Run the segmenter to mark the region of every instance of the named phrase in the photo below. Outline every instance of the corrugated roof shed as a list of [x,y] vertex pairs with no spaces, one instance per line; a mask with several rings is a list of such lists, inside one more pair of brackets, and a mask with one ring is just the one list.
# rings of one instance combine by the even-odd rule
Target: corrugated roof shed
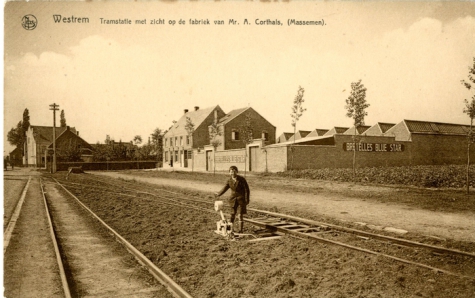
[[294,135],[287,140],[292,141],[294,140],[294,137],[297,141],[298,140],[302,138],[304,138],[312,131],[307,131],[299,130],[294,134],[296,135]]
[[343,133],[349,129],[349,127],[334,127],[331,129],[326,133],[323,135],[332,135],[338,133]]
[[387,131],[391,128],[395,126],[395,124],[378,122],[374,125],[366,130],[364,133],[365,135],[370,136],[382,136]]
[[293,135],[293,133],[285,132],[281,134],[277,139],[277,143],[280,143],[288,141]]
[[314,130],[305,137],[311,137],[322,136],[328,132],[330,130],[326,129],[316,129]]
[[392,123],[386,123],[378,122],[377,124],[380,128],[382,132],[383,133],[384,133],[388,130],[394,126],[396,125]]
[[406,126],[411,133],[439,134],[458,135],[466,135],[471,127],[467,125],[444,123],[424,121],[408,120],[404,120]]
[[[371,127],[372,126],[363,125],[359,125],[357,129],[357,133],[360,134],[364,133],[365,131]],[[354,126],[351,128],[350,128],[344,132],[344,134],[349,135],[354,135],[355,130]]]

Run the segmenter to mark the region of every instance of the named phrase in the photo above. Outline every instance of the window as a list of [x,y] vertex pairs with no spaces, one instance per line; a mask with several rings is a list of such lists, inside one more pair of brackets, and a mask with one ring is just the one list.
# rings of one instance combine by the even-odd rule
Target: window
[[233,130],[232,133],[232,140],[239,140],[239,131],[235,130]]
[[178,151],[175,151],[175,162],[179,161],[178,160]]
[[175,146],[178,146],[178,137],[175,137],[175,143],[174,141]]
[[164,157],[166,163],[168,160],[168,152],[165,152],[165,159]]
[[168,140],[169,139],[165,138],[164,145],[165,147],[169,146],[167,144]]
[[187,159],[192,159],[192,152],[193,151],[189,150],[187,152]]
[[263,131],[262,134],[262,139],[265,141],[269,140],[268,139],[268,132],[267,131]]
[[180,140],[180,146],[183,146],[183,138],[181,135]]
[[186,145],[190,145],[190,136],[186,136]]

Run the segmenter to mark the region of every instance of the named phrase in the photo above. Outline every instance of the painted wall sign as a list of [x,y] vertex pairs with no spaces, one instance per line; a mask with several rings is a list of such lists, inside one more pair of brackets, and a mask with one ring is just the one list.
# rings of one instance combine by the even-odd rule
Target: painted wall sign
[[356,151],[367,152],[403,152],[405,148],[404,149],[404,144],[392,143],[357,143],[355,147],[355,143],[343,143],[343,150],[346,151],[354,151],[356,147]]
[[245,159],[245,157],[240,155],[233,155],[229,156],[216,156],[215,161],[217,163],[244,163]]

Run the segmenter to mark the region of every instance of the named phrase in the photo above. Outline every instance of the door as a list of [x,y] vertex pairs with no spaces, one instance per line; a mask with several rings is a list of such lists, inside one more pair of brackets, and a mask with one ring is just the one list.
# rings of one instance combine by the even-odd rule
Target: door
[[212,170],[213,166],[212,168],[212,151],[210,150],[208,151],[206,151],[206,171],[208,171]]
[[259,147],[255,146],[253,147],[249,147],[249,171],[254,171],[258,169],[258,153]]

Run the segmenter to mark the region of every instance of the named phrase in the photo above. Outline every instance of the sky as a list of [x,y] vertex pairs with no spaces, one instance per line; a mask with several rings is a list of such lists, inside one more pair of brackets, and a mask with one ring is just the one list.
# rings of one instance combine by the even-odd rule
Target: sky
[[[104,142],[106,135],[117,141],[130,141],[139,134],[145,142],[156,127],[165,130],[183,115],[183,109],[204,108],[219,105],[225,112],[250,106],[275,126],[278,134],[293,131],[290,114],[293,101],[301,85],[305,90],[303,106],[306,110],[296,125],[299,130],[330,129],[336,126],[352,127],[353,120],[346,116],[345,101],[350,94],[352,82],[360,80],[367,89],[366,100],[370,104],[364,124],[373,125],[379,122],[398,123],[405,119],[467,124],[471,121],[463,112],[465,99],[472,96],[459,81],[466,79],[475,54],[475,2],[444,2],[351,2],[311,1],[269,2],[90,2],[7,2],[4,9],[4,154],[14,149],[7,141],[6,133],[21,120],[26,107],[29,111],[31,125],[53,126],[53,116],[48,106],[54,102],[64,111],[68,126],[75,127],[88,143]],[[89,23],[54,23],[53,14],[65,17],[89,18]],[[33,14],[39,22],[34,30],[25,30],[21,25],[22,17]],[[325,25],[287,26],[288,19],[324,21]],[[102,20],[130,18],[132,25],[100,24]],[[283,25],[257,25],[256,20],[279,20]],[[190,20],[210,20],[210,25],[191,25]],[[165,25],[150,24],[151,19],[165,20]],[[215,25],[213,20],[224,20],[224,25]],[[144,20],[146,25],[134,24],[135,20]],[[237,25],[228,24],[230,19],[237,20]],[[180,19],[186,22],[178,25]]]

